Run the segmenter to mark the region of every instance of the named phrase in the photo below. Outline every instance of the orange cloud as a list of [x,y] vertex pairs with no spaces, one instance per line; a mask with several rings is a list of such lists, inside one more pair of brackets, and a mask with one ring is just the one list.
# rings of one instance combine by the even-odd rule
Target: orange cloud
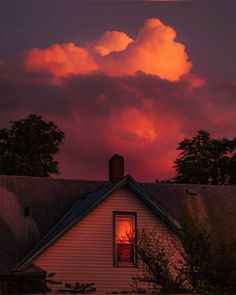
[[[155,125],[155,121],[146,111],[144,112],[141,111],[136,108],[127,108],[121,113],[123,114],[119,114],[119,121],[122,128],[126,133],[132,135],[130,136],[135,137],[139,140],[142,140],[146,142],[151,142],[155,140],[157,135]],[[118,121],[114,118],[115,120],[114,124]]]
[[131,38],[126,34],[122,32],[114,31],[108,31],[103,34],[95,43],[94,48],[95,52],[99,53],[101,56],[105,56],[112,52],[119,52],[125,50],[129,44],[134,40]]
[[134,76],[111,76],[99,74],[74,75],[65,79],[60,83],[51,83],[51,79],[39,73],[27,74],[19,68],[5,62],[0,68],[0,93],[4,93],[0,102],[1,117],[0,122],[3,127],[8,121],[26,117],[30,113],[39,113],[47,120],[52,120],[65,132],[66,136],[65,144],[62,148],[59,160],[63,177],[97,179],[107,178],[107,159],[116,152],[125,156],[127,172],[140,180],[153,181],[157,178],[162,179],[174,176],[173,163],[178,153],[176,149],[178,143],[186,137],[191,137],[200,129],[206,129],[215,137],[234,137],[236,132],[235,119],[235,103],[236,81],[204,79],[200,76],[193,75],[182,77],[180,81],[174,83],[159,79],[157,76],[151,76],[140,73]]
[[55,44],[46,49],[40,49],[34,48],[27,51],[24,56],[23,61],[25,71],[46,71],[58,77],[62,77],[77,74],[89,74],[95,71],[104,73],[108,75],[115,76],[135,75],[137,71],[141,71],[145,73],[157,76],[171,81],[175,81],[179,80],[181,76],[189,72],[192,66],[189,60],[183,44],[175,41],[176,33],[174,29],[165,25],[158,19],[148,19],[140,30],[136,39],[133,39],[123,32],[113,31],[105,32],[97,41],[91,42],[86,46],[82,47],[78,47],[73,43],[59,44]]
[[199,75],[193,74],[187,74],[189,75],[185,75],[182,79],[182,80],[187,82],[189,84],[189,88],[193,89],[196,88],[201,88],[205,86],[206,86],[206,79],[203,77]]
[[179,80],[180,76],[189,72],[192,66],[185,51],[185,45],[175,41],[176,33],[174,29],[165,25],[158,19],[148,19],[140,30],[137,37],[127,48],[127,49],[119,53],[114,53],[107,56],[101,61],[100,66],[104,72],[114,75],[132,75],[139,71],[158,76],[163,79],[174,81]]
[[77,47],[74,43],[70,43],[62,44],[54,44],[48,48],[42,50],[35,48],[29,50],[25,53],[23,65],[25,70],[30,71],[46,71],[54,75],[59,77],[66,76],[73,74],[85,74],[90,73],[98,69],[93,57],[89,53],[87,49],[81,47]]

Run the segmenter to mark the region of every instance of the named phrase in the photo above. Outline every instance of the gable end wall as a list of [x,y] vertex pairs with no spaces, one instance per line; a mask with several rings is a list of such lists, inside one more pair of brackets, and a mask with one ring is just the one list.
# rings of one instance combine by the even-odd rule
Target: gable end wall
[[[108,292],[129,289],[132,277],[137,273],[138,267],[119,267],[113,266],[113,211],[137,212],[137,227],[139,231],[144,227],[148,226],[149,229],[156,227],[162,237],[162,239],[168,248],[172,261],[176,261],[180,258],[178,250],[180,246],[179,240],[169,227],[160,219],[132,192],[127,188],[122,188],[114,193],[81,221],[75,225],[58,240],[49,247],[34,260],[33,263],[48,272],[57,274],[53,279],[69,283],[79,282],[84,283],[94,282],[97,292]],[[55,292],[61,285],[51,285]]]

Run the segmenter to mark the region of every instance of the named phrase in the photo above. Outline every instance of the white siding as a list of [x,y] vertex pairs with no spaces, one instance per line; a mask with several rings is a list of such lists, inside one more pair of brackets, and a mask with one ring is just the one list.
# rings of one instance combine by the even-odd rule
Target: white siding
[[[173,245],[179,245],[178,241],[176,237],[168,227],[132,192],[128,188],[124,188],[114,193],[87,216],[67,232],[58,240],[43,252],[40,256],[35,259],[34,263],[48,272],[52,272],[56,274],[55,279],[60,281],[72,283],[78,281],[82,283],[94,282],[98,292],[105,292],[128,289],[132,278],[137,272],[137,267],[117,267],[113,266],[113,232],[112,211],[131,211],[137,213],[137,226],[139,230],[145,226],[150,228],[157,227],[164,240],[168,242],[174,256],[178,255],[178,252]],[[56,286],[56,290],[60,286]]]

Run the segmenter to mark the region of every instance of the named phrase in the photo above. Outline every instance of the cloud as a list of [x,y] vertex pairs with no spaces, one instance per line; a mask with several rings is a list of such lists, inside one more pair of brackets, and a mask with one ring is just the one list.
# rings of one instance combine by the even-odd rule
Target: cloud
[[6,60],[0,62],[0,129],[8,126],[7,122],[25,117],[30,113],[41,114],[45,120],[53,120],[66,134],[65,143],[58,158],[60,163],[61,177],[87,179],[107,179],[107,160],[115,153],[121,153],[126,159],[126,172],[143,181],[153,181],[157,178],[162,179],[174,176],[173,163],[177,155],[176,145],[186,136],[192,136],[200,129],[207,129],[214,137],[234,137],[236,131],[235,122],[235,104],[236,82],[215,80],[190,73],[191,64],[183,44],[175,41],[176,33],[174,29],[163,24],[157,19],[148,19],[138,33],[135,39],[122,32],[112,31],[106,32],[99,38],[80,47],[73,43],[55,44],[46,49],[29,49],[20,59],[16,58],[12,61]]
[[84,74],[92,72],[98,69],[96,63],[94,59],[89,53],[87,49],[81,47],[77,47],[74,43],[70,42],[65,44],[55,44],[46,49],[41,50],[36,48],[31,49],[26,52],[23,57],[23,66],[24,70],[29,72],[34,71],[48,72],[53,75],[61,77],[73,74]]
[[100,67],[103,72],[113,75],[134,75],[137,71],[141,71],[147,74],[151,74],[167,80],[174,81],[179,80],[180,76],[189,72],[192,66],[185,51],[185,46],[182,44],[175,41],[176,33],[174,29],[165,25],[158,19],[148,19],[140,30],[136,39],[127,46],[126,50],[122,51],[119,53],[112,53],[101,60]]
[[114,31],[107,31],[96,41],[94,43],[93,47],[94,51],[101,55],[101,56],[105,56],[111,53],[112,52],[119,52],[125,50],[129,44],[134,40],[131,38],[126,34],[122,32]]
[[43,71],[48,72],[58,77],[62,77],[77,74],[84,74],[96,72],[101,72],[108,75],[117,76],[134,75],[139,71],[172,81],[177,81],[183,75],[189,72],[192,66],[183,44],[175,41],[176,33],[174,29],[165,25],[158,19],[148,19],[138,33],[137,37],[133,39],[123,32],[113,31],[106,32],[99,38],[82,47],[78,47],[73,43],[59,44],[55,44],[45,49],[40,49],[34,48],[27,51],[24,55],[22,60],[23,66],[26,71]]
[[205,129],[210,131],[213,136],[220,137],[224,136],[231,137],[235,136],[235,127],[233,123],[235,119],[235,104],[236,83],[232,81],[216,81],[204,78],[204,84],[193,87],[192,83],[193,75],[174,82],[163,80],[155,76],[141,73],[131,76],[110,76],[100,73],[67,76],[61,79],[61,84],[51,83],[51,77],[46,78],[40,73],[26,73],[17,67],[8,68],[6,64],[0,67],[0,91],[1,95],[0,104],[1,113],[0,128],[6,127],[6,121],[22,118],[31,113],[41,114],[45,120],[53,120],[66,134],[65,144],[62,148],[58,157],[61,169],[61,177],[89,179],[107,179],[107,161],[112,154],[117,153],[124,155],[126,162],[126,173],[129,173],[139,180],[153,181],[157,178],[162,179],[174,176],[172,165],[177,155],[176,146],[186,136],[193,136],[198,129]]

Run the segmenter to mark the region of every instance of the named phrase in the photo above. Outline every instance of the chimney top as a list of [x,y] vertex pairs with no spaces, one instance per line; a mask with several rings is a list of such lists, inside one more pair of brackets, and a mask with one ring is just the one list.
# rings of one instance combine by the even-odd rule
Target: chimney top
[[110,183],[114,183],[120,181],[124,176],[124,158],[120,155],[116,154],[112,156],[109,161],[109,179]]

